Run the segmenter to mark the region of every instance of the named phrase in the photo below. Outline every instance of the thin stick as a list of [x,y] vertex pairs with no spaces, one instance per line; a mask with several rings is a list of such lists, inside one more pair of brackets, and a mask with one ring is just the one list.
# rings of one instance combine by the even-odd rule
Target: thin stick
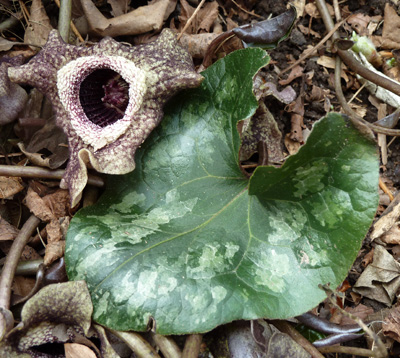
[[[38,167],[25,167],[13,165],[0,165],[0,176],[24,177],[31,178],[38,178],[55,179],[59,180],[63,178],[65,170],[60,169],[56,170],[52,170],[44,168]],[[104,181],[101,177],[89,174],[88,177],[88,184],[98,187],[104,187]]]
[[190,18],[189,18],[181,32],[178,36],[177,40],[179,41],[181,37],[188,27],[193,20],[196,15],[203,5],[205,1],[206,0],[202,0],[199,4]]
[[341,20],[341,16],[338,0],[333,0],[333,3],[335,15],[337,21],[340,21]]
[[231,0],[240,10],[252,16],[259,17],[257,18],[261,18],[263,17],[259,15],[245,9],[241,6],[234,0]]
[[335,346],[321,347],[317,349],[322,353],[342,353],[346,354],[351,355],[366,357],[382,357],[378,352],[367,349],[354,347],[343,346],[333,345]]
[[393,195],[389,189],[386,185],[381,178],[380,176],[379,179],[379,186],[385,194],[386,193],[389,197],[390,201],[393,201],[394,199]]
[[342,20],[342,21],[336,24],[320,42],[314,47],[304,52],[304,54],[295,62],[291,65],[280,72],[280,75],[290,70],[309,57],[316,51],[323,46],[324,43],[331,38],[336,31],[344,22],[344,20]]
[[365,86],[366,86],[367,82],[364,82],[362,85],[351,98],[347,103],[349,104],[355,99]]

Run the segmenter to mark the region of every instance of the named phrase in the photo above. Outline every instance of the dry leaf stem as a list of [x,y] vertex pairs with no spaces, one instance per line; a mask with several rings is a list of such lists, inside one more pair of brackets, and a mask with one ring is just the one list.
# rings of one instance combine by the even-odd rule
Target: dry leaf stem
[[182,353],[179,348],[177,344],[175,342],[171,337],[161,335],[156,333],[150,332],[153,339],[165,358],[180,358],[182,357]]
[[123,341],[131,348],[137,358],[161,358],[154,349],[142,336],[137,333],[133,332],[127,332],[117,331],[107,328],[106,329],[108,330],[115,336]]
[[186,339],[184,348],[182,354],[182,358],[197,358],[200,352],[201,345],[202,341],[202,335],[200,334],[190,334]]
[[[60,180],[64,175],[65,171],[61,169],[56,170],[52,170],[44,168],[38,167],[25,167],[13,165],[0,165],[0,176],[24,177],[29,178],[37,178],[56,179]],[[88,184],[98,187],[104,187],[104,181],[101,177],[88,174]]]

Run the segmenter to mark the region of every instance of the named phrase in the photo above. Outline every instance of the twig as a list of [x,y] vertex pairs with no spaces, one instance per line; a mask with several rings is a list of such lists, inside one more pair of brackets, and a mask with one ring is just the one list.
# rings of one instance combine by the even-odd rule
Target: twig
[[10,319],[13,315],[9,311],[10,306],[11,288],[12,283],[19,260],[22,252],[35,229],[39,225],[40,221],[36,216],[32,215],[25,223],[18,234],[13,243],[5,261],[5,263],[1,273],[0,282],[0,309],[2,314],[0,316],[0,337],[3,337],[6,332],[10,327]]
[[184,27],[178,36],[177,40],[179,41],[181,37],[193,20],[203,5],[205,1],[206,0],[202,0],[199,4],[190,18],[189,18]]
[[127,332],[117,331],[104,327],[109,331],[115,336],[119,338],[125,342],[132,350],[138,358],[161,358],[154,349],[142,336],[137,333],[133,332]]
[[[354,57],[351,53],[345,50],[337,49],[337,52],[345,64],[351,69],[359,75],[381,87],[382,87],[400,96],[400,84],[379,75],[370,70],[365,67],[358,61]],[[334,24],[326,5],[325,0],[316,0],[316,5],[320,13],[326,28],[329,32],[334,28]],[[335,31],[332,36],[333,40],[339,39],[339,34]]]
[[282,332],[286,333],[305,349],[307,352],[311,354],[312,358],[324,358],[323,356],[316,347],[315,347],[303,336],[289,323],[287,321],[281,320],[274,320],[270,322]]
[[341,16],[338,0],[333,0],[334,11],[335,15],[337,21],[340,21],[341,20]]
[[340,353],[357,356],[368,357],[382,357],[378,352],[367,349],[361,348],[333,345],[335,346],[331,346],[318,348],[319,352],[324,353]]
[[259,17],[257,18],[261,18],[263,17],[259,15],[245,9],[241,6],[234,0],[231,0],[240,10],[252,16]]
[[[63,178],[65,170],[60,169],[56,170],[52,170],[44,168],[38,167],[25,167],[13,165],[0,165],[0,176],[24,177],[31,178],[36,178],[57,179],[59,180]],[[98,187],[104,187],[104,181],[101,177],[89,174],[88,177],[88,184]]]
[[184,348],[182,354],[182,358],[197,358],[199,354],[202,341],[202,335],[200,334],[190,334],[186,339]]
[[177,344],[175,342],[171,337],[161,335],[156,333],[150,332],[151,335],[154,341],[157,345],[165,358],[180,358],[182,357],[182,353],[179,348]]
[[309,50],[305,51],[303,55],[296,61],[288,67],[281,71],[279,75],[280,75],[290,70],[303,61],[309,57],[316,51],[323,46],[324,43],[331,38],[336,31],[344,22],[344,20],[342,20],[342,21],[336,24],[320,42],[314,47]]
[[381,178],[380,176],[379,179],[379,186],[385,194],[386,193],[389,197],[390,201],[393,201],[394,199],[393,195],[389,189],[386,185]]

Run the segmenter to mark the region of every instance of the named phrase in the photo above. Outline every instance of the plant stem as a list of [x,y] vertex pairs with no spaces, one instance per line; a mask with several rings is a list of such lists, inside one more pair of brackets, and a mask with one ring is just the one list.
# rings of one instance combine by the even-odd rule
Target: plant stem
[[32,234],[41,221],[35,215],[31,215],[25,223],[21,229],[18,235],[15,239],[7,256],[3,269],[1,273],[0,282],[0,307],[8,309],[9,308],[11,292],[11,286],[12,282],[22,251],[26,245]]
[[1,313],[0,316],[0,341],[5,333],[12,328],[13,318],[12,314],[9,310],[10,306],[11,288],[12,283],[21,254],[25,246],[36,228],[40,224],[40,219],[33,215],[28,219],[25,223],[16,237],[6,258],[5,263],[0,278],[0,309]]
[[[0,165],[0,176],[24,177],[31,178],[37,178],[56,179],[60,180],[64,175],[65,171],[61,169],[56,170],[52,170],[44,168],[38,167],[25,167],[13,165]],[[98,187],[104,187],[104,181],[101,177],[89,174],[88,177],[88,184]]]
[[71,0],[61,0],[58,22],[58,28],[60,35],[65,42],[69,44],[69,32],[71,20],[71,16],[72,2]]
[[125,342],[132,350],[137,358],[161,358],[149,343],[141,336],[137,333],[133,332],[127,332],[117,331],[107,328],[106,329],[108,330],[114,335]]
[[156,333],[150,332],[152,337],[154,341],[157,345],[165,358],[181,358],[182,354],[179,348],[175,342],[171,337],[161,335]]
[[197,358],[199,354],[202,341],[202,335],[200,334],[190,334],[186,339],[185,345],[182,354],[182,358]]

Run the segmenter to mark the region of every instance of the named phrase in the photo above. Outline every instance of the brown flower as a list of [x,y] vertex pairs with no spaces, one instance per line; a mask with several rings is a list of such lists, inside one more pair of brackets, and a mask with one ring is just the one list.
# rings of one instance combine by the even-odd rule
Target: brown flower
[[55,30],[51,32],[46,46],[26,65],[8,68],[8,73],[11,80],[18,83],[25,83],[36,87],[50,98],[56,112],[56,122],[66,133],[69,141],[70,159],[60,186],[69,189],[71,197],[71,205],[75,206],[80,200],[82,191],[87,183],[87,166],[108,174],[126,174],[135,168],[134,154],[136,150],[159,123],[163,114],[162,109],[167,100],[183,88],[197,87],[204,78],[194,71],[191,57],[177,42],[172,30],[164,30],[155,42],[135,47],[127,47],[107,37],[91,48],[73,46],[64,43]]

